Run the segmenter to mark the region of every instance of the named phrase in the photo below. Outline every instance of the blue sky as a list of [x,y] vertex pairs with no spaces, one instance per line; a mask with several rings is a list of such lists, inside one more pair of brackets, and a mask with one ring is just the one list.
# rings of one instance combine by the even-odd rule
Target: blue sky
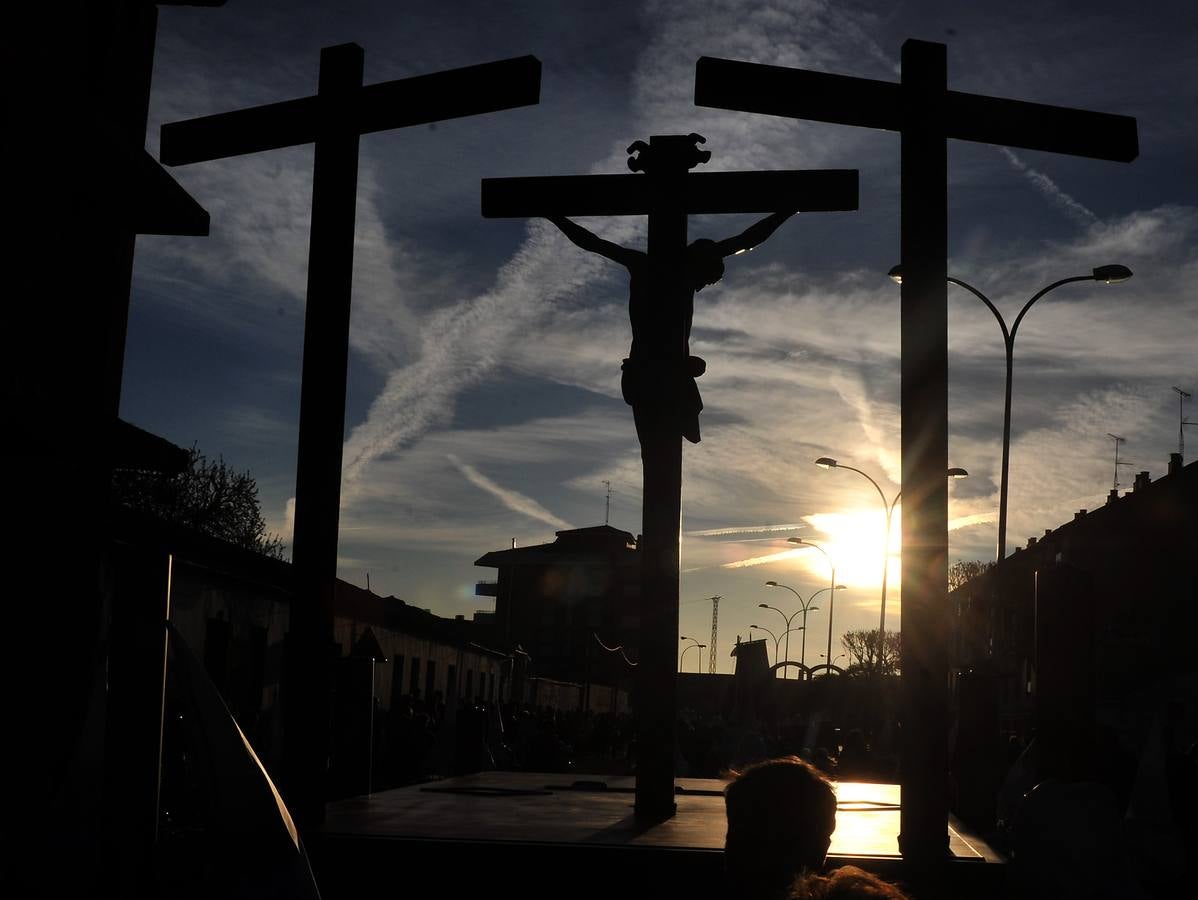
[[[763,583],[772,578],[807,594],[829,584],[824,559],[812,551],[753,565],[730,566],[785,551],[788,534],[824,542],[839,558],[835,631],[877,623],[881,506],[870,484],[850,472],[817,469],[814,458],[828,454],[873,474],[889,498],[898,490],[898,290],[884,275],[899,258],[897,135],[693,107],[694,60],[710,55],[896,81],[900,45],[908,36],[947,43],[950,88],[1137,116],[1141,158],[1125,165],[950,143],[950,272],[984,290],[1010,318],[1045,283],[1115,261],[1137,273],[1124,285],[1071,284],[1040,301],[1021,326],[1016,345],[1009,548],[1103,502],[1112,482],[1112,432],[1125,436],[1123,483],[1145,468],[1158,478],[1177,443],[1178,386],[1198,393],[1198,250],[1197,21],[1186,3],[1054,3],[747,3],[336,3],[231,2],[225,9],[162,9],[147,146],[155,153],[160,123],[314,93],[320,47],[354,40],[365,48],[367,84],[532,52],[544,62],[541,105],[362,139],[339,575],[449,616],[488,607],[472,586],[494,574],[471,565],[484,551],[551,540],[555,530],[603,523],[605,480],[612,483],[611,524],[637,533],[640,519],[640,464],[630,411],[619,397],[619,365],[629,343],[626,276],[618,267],[577,250],[544,221],[486,221],[478,214],[481,177],[624,171],[625,146],[653,134],[700,131],[716,169],[860,168],[861,211],[796,216],[760,249],[729,262],[726,281],[698,295],[692,351],[705,358],[703,443],[686,447],[681,631],[707,640],[711,594],[721,594],[720,669],[737,634],[747,638],[761,602],[793,608]],[[132,422],[255,473],[268,522],[286,537],[294,480],[312,152],[309,146],[173,170],[213,216],[210,238],[139,238],[121,411]],[[994,554],[1004,355],[996,322],[974,297],[950,293],[950,461],[972,473],[951,487],[950,558],[986,558]],[[643,247],[643,218],[585,222],[608,239]],[[743,228],[751,217],[693,217],[691,235],[720,238]],[[808,620],[820,650],[828,625],[823,608]],[[892,583],[889,624],[897,625],[900,590]]]

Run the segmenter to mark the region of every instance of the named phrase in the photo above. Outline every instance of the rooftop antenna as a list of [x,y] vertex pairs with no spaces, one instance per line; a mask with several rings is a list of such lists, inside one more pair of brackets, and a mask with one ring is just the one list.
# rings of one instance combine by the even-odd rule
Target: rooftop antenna
[[601,482],[606,485],[605,519],[604,524],[605,526],[609,525],[610,503],[612,492],[610,480],[605,480]]
[[1184,401],[1190,399],[1193,394],[1173,385],[1172,389],[1179,394],[1179,448],[1178,452],[1184,462],[1184,426],[1198,424],[1198,422],[1192,422],[1184,418],[1184,414],[1183,405]]
[[1120,462],[1119,457],[1119,446],[1127,440],[1124,437],[1110,433],[1106,434],[1114,441],[1115,458],[1114,463],[1114,473],[1112,491],[1117,491],[1120,485],[1117,479],[1118,473],[1118,469],[1119,465],[1128,466],[1132,464],[1128,462]]

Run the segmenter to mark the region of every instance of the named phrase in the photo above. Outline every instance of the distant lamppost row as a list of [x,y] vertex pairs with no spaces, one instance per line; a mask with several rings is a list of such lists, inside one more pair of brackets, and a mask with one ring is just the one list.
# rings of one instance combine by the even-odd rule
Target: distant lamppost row
[[[876,489],[882,501],[885,517],[885,525],[883,555],[883,566],[881,590],[881,607],[879,633],[879,640],[884,640],[888,572],[889,564],[889,537],[893,514],[902,494],[901,490],[888,502],[881,488],[873,478],[857,468],[839,463],[835,458],[821,457],[815,460],[816,465],[826,469],[839,468],[855,472],[868,480]],[[950,478],[968,477],[968,472],[959,466],[947,469],[946,475]]]
[[[831,648],[833,628],[834,592],[836,588],[836,566],[829,553],[819,544],[796,537],[786,539],[791,543],[819,550],[827,560],[831,568],[828,624],[827,655],[831,654]],[[844,589],[843,585],[838,589]]]
[[[811,596],[811,601],[821,593],[829,592],[829,620],[831,623],[831,619],[834,597],[835,590],[847,590],[847,585],[842,584],[818,589]],[[813,606],[813,609],[818,608]],[[825,654],[819,654],[822,656]]]
[[[807,614],[812,611],[817,611],[819,607],[812,605],[816,596],[820,593],[832,590],[832,588],[822,588],[811,594],[805,602],[802,596],[796,590],[789,586],[771,580],[766,582],[767,586],[784,588],[796,596],[800,604],[800,609],[788,617],[782,610],[764,603],[758,604],[759,608],[771,609],[780,613],[786,622],[786,636],[792,630],[799,630],[803,632],[803,638],[801,648],[801,667],[806,674],[805,652]],[[803,617],[803,624],[797,628],[792,629],[791,624],[793,620],[801,612]],[[786,661],[789,662],[788,638],[787,637],[786,652]]]
[[[785,621],[785,629],[784,634],[786,635],[785,656],[786,661],[789,662],[789,635],[793,619],[801,612],[804,618],[802,629],[804,633],[803,646],[805,651],[805,634],[806,616],[809,609],[810,600],[805,601],[797,591],[785,585],[781,585],[774,581],[766,581],[767,586],[782,587],[794,594],[802,607],[790,616],[786,615],[782,610],[764,603],[759,603],[758,608],[770,609],[779,613]],[[805,669],[805,659],[801,661]],[[788,676],[784,672],[784,678]]]
[[[683,672],[683,662],[687,651],[696,647],[705,648],[707,645],[700,642],[696,639],[685,636],[680,636],[680,641],[690,641],[694,642],[683,648],[679,661],[679,672]],[[700,675],[701,673],[702,655],[700,652],[699,657]]]
[[[1008,491],[1008,482],[1014,342],[1019,324],[1032,305],[1047,293],[1065,284],[1083,281],[1096,281],[1108,284],[1119,283],[1130,279],[1134,273],[1126,266],[1113,264],[1095,267],[1090,275],[1069,277],[1054,282],[1041,289],[1024,304],[1009,329],[1003,317],[992,302],[980,290],[961,280],[949,275],[946,280],[972,293],[988,308],[997,320],[1004,340],[1006,359],[1003,436],[1001,468],[997,549],[997,561],[1001,562],[1005,557]],[[902,285],[902,266],[895,266],[887,273],[891,279]]]

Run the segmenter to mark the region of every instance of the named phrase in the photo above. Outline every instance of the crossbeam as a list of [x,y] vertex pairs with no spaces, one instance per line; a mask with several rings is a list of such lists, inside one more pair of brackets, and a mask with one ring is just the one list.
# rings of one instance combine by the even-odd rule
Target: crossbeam
[[[446,120],[539,103],[541,63],[535,56],[525,56],[365,86],[346,99],[352,110],[339,112],[349,128],[364,134]],[[173,166],[248,154],[314,142],[319,134],[321,97],[311,96],[167,124],[162,127],[160,157],[163,163]]]
[[[685,175],[687,188],[680,201],[685,214],[767,213],[776,211],[781,203],[804,212],[856,210],[858,203],[858,174],[856,170],[785,170],[781,171],[694,173]],[[489,218],[548,216],[616,216],[649,214],[653,196],[648,179],[638,175],[614,175],[552,176],[483,179],[482,186],[482,215]]]
[[[903,84],[702,56],[696,64],[696,105],[896,131],[904,130]],[[1111,161],[1130,162],[1138,156],[1137,121],[1132,117],[947,90],[944,94],[943,130],[947,138],[1002,145]]]

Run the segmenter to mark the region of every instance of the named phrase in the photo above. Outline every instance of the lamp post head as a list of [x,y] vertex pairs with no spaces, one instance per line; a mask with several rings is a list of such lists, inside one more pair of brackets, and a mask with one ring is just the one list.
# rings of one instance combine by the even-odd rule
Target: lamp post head
[[1108,284],[1123,282],[1131,278],[1133,274],[1131,270],[1125,266],[1117,264],[1111,264],[1097,267],[1093,269],[1093,279]]
[[771,608],[766,604],[762,603],[757,605],[760,608]]
[[683,641],[689,640],[693,640],[693,638],[690,638],[686,636],[680,636],[680,640]]
[[821,457],[815,460],[815,464],[823,468],[832,468],[837,467],[838,463],[836,459],[828,457]]
[[890,269],[887,276],[897,284],[902,285],[902,269],[901,265],[896,265]]
[[770,580],[764,583],[768,586],[778,586],[778,583],[775,581]]
[[952,478],[961,478],[968,477],[968,473],[964,468],[956,467],[952,467],[947,470],[947,477]]
[[846,585],[841,584],[836,586],[835,585],[834,590],[841,590],[848,589]]
[[787,538],[787,542],[798,544],[805,544],[804,539],[797,537],[791,537]]

